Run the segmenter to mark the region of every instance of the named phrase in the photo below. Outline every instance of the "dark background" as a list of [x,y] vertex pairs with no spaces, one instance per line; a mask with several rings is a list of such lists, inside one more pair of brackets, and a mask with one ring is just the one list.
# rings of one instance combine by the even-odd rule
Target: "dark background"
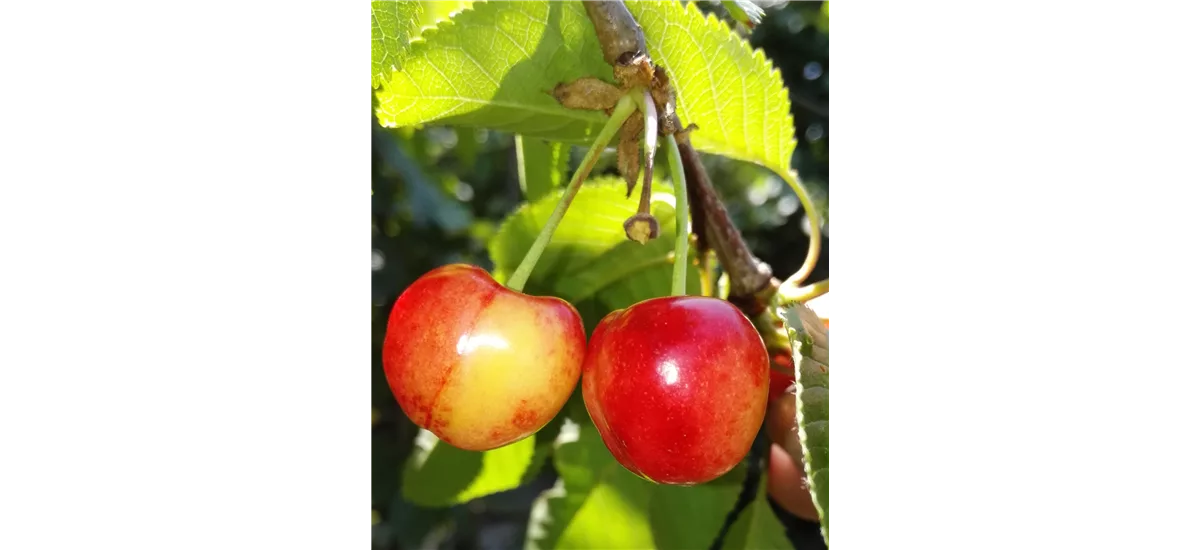
[[[553,486],[555,474],[549,460],[543,474],[532,484],[447,509],[424,509],[405,502],[400,493],[400,472],[418,430],[399,409],[382,374],[380,347],[392,303],[412,281],[434,267],[462,261],[491,269],[485,246],[500,221],[521,203],[512,136],[489,131],[432,127],[417,132],[384,130],[372,119],[372,245],[373,457],[372,472],[373,548],[506,549],[522,547],[531,503],[541,491]],[[790,93],[798,146],[792,163],[821,209],[828,202],[828,27],[819,2],[792,2],[768,9],[764,22],[748,35],[752,46],[760,48],[779,70]],[[763,168],[709,156],[705,159],[717,189],[752,249],[782,279],[800,267],[808,247],[802,210],[788,186]],[[825,548],[816,525],[794,518],[775,507],[797,548]],[[809,282],[828,278],[828,239],[825,235],[819,263]],[[593,174],[616,173],[613,159],[607,154]],[[720,6],[698,3],[702,9],[724,15]]]

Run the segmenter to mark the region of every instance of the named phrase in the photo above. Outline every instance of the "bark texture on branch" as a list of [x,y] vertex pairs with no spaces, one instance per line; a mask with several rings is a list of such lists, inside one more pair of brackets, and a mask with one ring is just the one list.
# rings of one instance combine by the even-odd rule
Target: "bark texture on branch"
[[697,233],[703,236],[704,242],[714,250],[723,268],[729,276],[731,298],[752,296],[768,286],[772,278],[772,269],[752,254],[714,189],[698,153],[686,138],[677,140],[692,201],[704,220],[703,228],[696,228]]
[[633,55],[646,53],[644,34],[639,25],[621,0],[583,1],[586,12],[592,22],[601,45],[605,61],[612,66],[616,66]]

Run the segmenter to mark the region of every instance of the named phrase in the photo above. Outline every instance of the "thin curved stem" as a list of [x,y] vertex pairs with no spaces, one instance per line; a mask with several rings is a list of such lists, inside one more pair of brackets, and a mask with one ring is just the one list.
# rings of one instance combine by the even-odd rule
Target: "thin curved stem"
[[674,135],[668,135],[666,143],[670,169],[674,185],[676,221],[676,238],[674,265],[672,284],[672,296],[682,296],[687,294],[687,271],[689,243],[689,234],[688,221],[689,213],[687,188],[682,161],[676,140]]
[[782,287],[799,287],[815,268],[820,256],[821,240],[820,218],[807,192],[796,178],[793,172],[789,171],[784,179],[792,188],[797,195],[809,220],[810,230],[809,246],[805,260],[801,267],[783,283]]
[[624,122],[637,108],[637,103],[640,95],[636,98],[631,95],[622,96],[609,119],[588,151],[582,163],[576,171],[555,209],[521,262],[508,280],[506,286],[518,292],[522,291],[537,262],[548,244],[555,230],[563,218],[570,204],[598,159],[600,154],[616,134]]
[[828,293],[829,285],[829,280],[828,279],[803,287],[785,286],[781,286],[778,293],[780,300],[780,304],[785,307],[795,304],[808,302],[813,299]]

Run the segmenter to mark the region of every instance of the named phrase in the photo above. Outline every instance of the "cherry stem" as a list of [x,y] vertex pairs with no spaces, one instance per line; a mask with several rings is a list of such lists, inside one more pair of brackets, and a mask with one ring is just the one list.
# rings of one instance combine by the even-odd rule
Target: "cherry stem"
[[689,236],[690,232],[688,226],[689,217],[688,196],[681,155],[674,135],[667,135],[666,143],[669,165],[674,185],[676,221],[676,232],[677,238],[674,253],[674,269],[672,283],[672,296],[687,296],[687,267],[689,259]]
[[645,159],[642,203],[639,211],[649,212],[649,201],[651,193],[655,152],[657,148],[658,126],[658,115],[655,104],[649,91],[645,90],[643,94],[643,102],[640,107],[644,117],[644,139]]
[[630,94],[622,97],[614,109],[610,117],[591,146],[581,164],[573,176],[555,209],[521,262],[508,279],[506,287],[521,293],[533,270],[574,198],[597,161],[601,152],[605,149],[625,121],[637,108],[638,100]]
[[780,300],[780,305],[786,307],[792,305],[809,301],[827,293],[829,288],[829,280],[828,279],[803,287],[785,286],[781,286],[778,292]]
[[809,248],[804,262],[800,269],[783,282],[780,289],[786,288],[797,289],[813,271],[819,259],[822,239],[821,226],[821,219],[807,192],[797,178],[794,172],[789,171],[785,180],[797,195],[809,221]]

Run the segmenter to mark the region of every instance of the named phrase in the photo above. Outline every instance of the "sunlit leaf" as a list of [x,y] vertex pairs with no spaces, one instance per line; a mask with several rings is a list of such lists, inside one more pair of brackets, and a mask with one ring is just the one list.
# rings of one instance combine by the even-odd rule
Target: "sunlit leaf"
[[[532,294],[557,296],[575,304],[588,323],[587,307],[594,307],[599,315],[654,297],[670,295],[675,228],[674,199],[669,187],[658,183],[653,189],[651,212],[660,223],[660,236],[644,245],[628,240],[621,224],[637,211],[637,196],[626,198],[625,182],[615,177],[603,177],[587,182],[575,198],[526,284],[525,291]],[[503,282],[517,266],[554,209],[563,191],[559,189],[533,203],[526,203],[506,219],[488,247],[497,279]],[[699,288],[699,273],[694,267],[689,270],[688,288],[695,294]]]
[[397,65],[411,38],[418,34],[422,26],[423,2],[409,2],[387,1],[385,2],[372,2],[372,88],[377,88],[391,71],[391,67]]
[[591,23],[579,2],[478,2],[435,28],[424,31],[377,93],[379,123],[385,126],[408,126],[432,123],[490,128],[538,138],[584,143],[601,128],[605,116],[601,112],[565,109],[549,93],[557,84],[590,75],[611,80],[611,68],[605,64]]
[[434,26],[473,4],[470,0],[452,1],[392,1],[372,1],[372,89],[376,88],[384,81],[394,68],[400,65],[400,60],[407,51],[409,42],[420,34],[422,29]]
[[[650,521],[656,545],[660,549],[689,548],[702,549],[710,546],[718,534],[726,517],[736,503],[741,490],[741,483],[709,483],[690,487],[666,485],[655,486],[650,503]],[[743,468],[742,477],[746,474]]]
[[439,441],[432,433],[422,430],[417,437],[417,444],[404,469],[402,486],[404,497],[411,502],[422,506],[433,507],[449,506],[490,494],[512,489],[521,484],[532,464],[535,452],[535,437],[530,437],[498,449],[484,452],[474,452],[461,450]]
[[543,493],[534,504],[526,540],[526,549],[568,548],[573,549],[631,549],[654,548],[654,541],[648,518],[653,484],[630,473],[613,458],[584,411],[573,416],[579,425],[577,440],[563,443],[554,452],[554,464],[561,477],[555,487]]
[[692,1],[687,3],[632,0],[625,3],[644,30],[649,53],[656,63],[664,65],[676,90],[677,113],[684,124],[695,124],[700,128],[691,134],[691,140],[698,150],[760,164],[776,172],[796,190],[802,185],[790,165],[796,145],[790,99],[780,74],[765,57],[762,51],[754,49],[714,15],[705,16]]
[[422,6],[421,24],[423,28],[436,26],[438,24],[451,18],[458,13],[470,7],[474,2],[470,0],[431,0],[419,2]]
[[[599,130],[604,115],[595,111],[565,109],[548,94],[557,84],[591,76],[612,81],[612,69],[603,60],[593,28],[579,2],[479,2],[423,34],[411,47],[404,61],[384,79],[376,115],[383,126],[409,126],[431,123],[489,128],[548,139],[584,143]],[[796,190],[802,190],[801,183],[789,165],[796,146],[790,101],[778,71],[757,51],[714,16],[705,17],[693,3],[632,0],[626,3],[644,31],[648,49],[657,63],[665,66],[677,91],[677,110],[682,121],[700,126],[691,139],[698,150],[757,163],[775,171]]]

